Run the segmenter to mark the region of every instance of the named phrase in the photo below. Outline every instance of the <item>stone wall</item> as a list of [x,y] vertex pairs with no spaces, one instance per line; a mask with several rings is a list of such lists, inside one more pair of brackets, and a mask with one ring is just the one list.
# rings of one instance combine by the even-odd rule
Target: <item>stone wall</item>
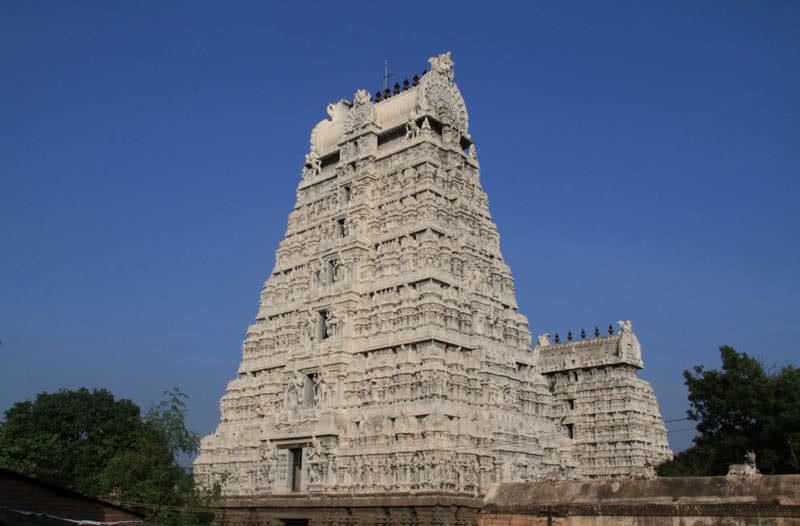
[[731,526],[800,525],[800,475],[781,476],[694,477],[641,480],[597,480],[499,484],[492,487],[484,499],[454,496],[443,493],[433,493],[413,495],[383,494],[343,496],[339,495],[227,498],[215,517],[218,526],[365,526],[369,525],[400,526],[547,526],[549,512],[553,524],[575,526]]
[[547,512],[552,515],[554,524],[574,526],[595,526],[618,525],[643,526],[680,525],[693,526],[800,525],[800,475],[779,476],[702,477],[664,478],[644,480],[560,481],[544,484],[511,483],[496,485],[487,495],[477,523],[481,526],[530,526],[547,524]]
[[292,496],[252,498],[228,498],[215,515],[215,526],[428,526],[477,526],[481,503],[479,499],[433,493],[413,496],[392,494],[349,496]]

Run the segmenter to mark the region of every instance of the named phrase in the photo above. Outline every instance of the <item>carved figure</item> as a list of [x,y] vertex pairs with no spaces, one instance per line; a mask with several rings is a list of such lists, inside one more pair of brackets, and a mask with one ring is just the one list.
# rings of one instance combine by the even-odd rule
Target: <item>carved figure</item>
[[312,377],[314,385],[313,386],[314,391],[314,395],[313,401],[315,406],[320,405],[321,401],[321,383],[322,373],[318,373]]
[[425,135],[429,135],[432,132],[430,123],[428,119],[428,117],[425,117],[422,124],[421,129],[421,133]]
[[297,371],[294,376],[294,387],[296,398],[296,406],[302,406],[304,402],[304,391],[305,375]]
[[308,327],[307,335],[309,343],[314,343],[312,342],[316,340],[318,332],[319,316],[316,312],[309,310],[307,313],[308,317],[308,321],[306,326]]
[[416,122],[417,116],[413,111],[406,125],[406,139],[409,140],[415,139],[419,135],[420,131],[419,127]]
[[318,176],[321,172],[321,161],[318,155],[313,151],[312,151],[305,155],[305,169],[309,170],[309,174],[313,176]]
[[745,464],[734,464],[729,466],[728,476],[732,476],[743,475],[748,476],[757,475],[759,472],[756,465],[756,455],[754,451],[748,451],[745,456]]
[[451,79],[452,79],[452,67],[454,63],[451,57],[451,52],[448,52],[429,58],[428,61],[430,63],[432,72],[436,72],[444,75]]
[[[371,101],[371,97],[368,91],[360,89],[355,92],[353,105],[350,109],[345,118],[344,129],[345,134],[349,134],[367,125],[375,122],[376,115],[374,107]],[[350,143],[356,146],[355,143]]]

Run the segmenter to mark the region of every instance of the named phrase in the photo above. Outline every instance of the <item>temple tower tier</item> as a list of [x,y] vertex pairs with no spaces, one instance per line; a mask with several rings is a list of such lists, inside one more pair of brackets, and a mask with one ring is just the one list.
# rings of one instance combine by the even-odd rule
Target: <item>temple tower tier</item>
[[314,127],[284,239],[276,252],[276,263],[261,292],[259,312],[243,343],[241,367],[220,402],[221,420],[215,434],[203,438],[194,469],[196,480],[207,487],[219,484],[225,496],[257,496],[297,492],[334,494],[447,492],[481,496],[492,483],[508,481],[647,476],[655,465],[672,456],[652,388],[635,373],[642,365],[639,343],[627,321],[617,335],[554,345],[542,338],[534,348],[527,318],[519,312],[510,268],[503,262],[497,228],[491,218],[463,98],[453,79],[453,62],[448,52],[430,59],[430,69],[415,84],[375,102],[365,90],[327,107],[329,117]]

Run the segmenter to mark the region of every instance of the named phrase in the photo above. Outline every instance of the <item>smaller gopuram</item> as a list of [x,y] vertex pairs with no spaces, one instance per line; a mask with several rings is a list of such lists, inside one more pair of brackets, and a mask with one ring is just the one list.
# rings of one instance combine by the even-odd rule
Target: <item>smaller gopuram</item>
[[476,498],[498,482],[653,476],[653,467],[672,456],[654,392],[636,373],[643,365],[640,345],[629,321],[619,322],[619,328],[554,342],[544,334],[533,347],[528,318],[519,311],[512,273],[502,256],[498,228],[492,220],[464,100],[456,84],[450,52],[430,58],[430,70],[373,97],[364,89],[327,107],[329,117],[313,127],[308,153],[301,164],[295,204],[273,268],[261,290],[259,310],[243,344],[241,365],[220,403],[221,421],[215,433],[204,438],[195,465],[195,479],[208,487],[218,483],[225,497],[258,497],[306,495],[417,495],[446,493]]

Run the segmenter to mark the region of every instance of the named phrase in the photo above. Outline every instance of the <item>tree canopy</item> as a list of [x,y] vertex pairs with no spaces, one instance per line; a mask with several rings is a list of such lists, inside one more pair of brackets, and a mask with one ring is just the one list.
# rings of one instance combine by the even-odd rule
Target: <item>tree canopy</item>
[[111,497],[122,502],[147,504],[152,518],[166,524],[177,524],[187,520],[193,522],[208,521],[212,517],[175,513],[173,507],[202,505],[204,499],[195,488],[192,478],[176,461],[177,453],[191,454],[197,451],[200,436],[186,429],[184,420],[186,395],[177,389],[167,392],[166,399],[142,415],[139,407],[130,400],[116,400],[110,391],[103,389],[90,390],[83,388],[76,391],[62,390],[56,393],[39,393],[35,401],[18,402],[5,412],[5,419],[0,425],[0,466],[44,480],[91,496]]
[[673,461],[660,465],[658,472],[662,476],[725,475],[730,464],[741,464],[747,451],[756,452],[759,471],[766,474],[797,473],[800,469],[800,370],[790,365],[775,373],[768,373],[759,361],[728,346],[721,346],[720,350],[722,370],[705,370],[703,366],[695,366],[692,372],[684,370],[684,377],[689,393],[689,419],[696,421],[698,434],[694,441],[694,446],[676,456]]

